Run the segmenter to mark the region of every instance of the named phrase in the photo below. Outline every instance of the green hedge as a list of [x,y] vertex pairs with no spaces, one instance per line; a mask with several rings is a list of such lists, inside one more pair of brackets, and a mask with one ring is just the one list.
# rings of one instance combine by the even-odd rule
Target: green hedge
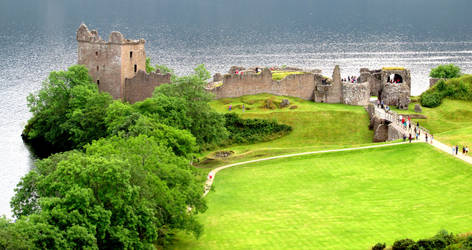
[[266,141],[272,139],[276,137],[282,136],[292,131],[292,127],[284,124],[278,124],[275,120],[253,119],[244,119],[240,118],[237,114],[233,113],[228,113],[224,115],[226,120],[225,125],[226,128],[229,133],[229,139],[228,144],[237,143],[252,143],[260,141]]
[[[432,249],[451,249],[449,250],[458,249],[472,249],[472,235],[456,235],[449,233],[445,230],[442,230],[434,236],[430,238],[425,239],[421,239],[415,242],[414,240],[408,239],[403,239],[395,241],[391,248],[393,250],[401,250]],[[385,249],[385,243],[378,243],[372,247],[372,249],[379,250]]]

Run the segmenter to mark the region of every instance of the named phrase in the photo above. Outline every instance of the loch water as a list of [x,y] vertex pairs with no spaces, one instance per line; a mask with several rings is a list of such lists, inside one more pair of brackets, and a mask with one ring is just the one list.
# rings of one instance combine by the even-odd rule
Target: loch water
[[20,134],[30,116],[26,100],[28,94],[38,90],[49,73],[54,70],[63,70],[77,61],[76,29],[83,21],[92,29],[97,29],[102,38],[107,39],[110,32],[116,30],[122,32],[127,39],[144,38],[146,42],[146,54],[155,63],[167,65],[181,75],[189,73],[198,64],[204,63],[211,73],[226,72],[231,65],[252,66],[273,66],[287,65],[310,69],[315,68],[322,69],[324,75],[331,75],[335,65],[340,65],[342,77],[357,75],[362,67],[376,69],[385,66],[401,66],[411,69],[413,95],[418,95],[428,87],[428,71],[439,64],[453,63],[461,67],[464,73],[472,73],[472,1],[468,0],[299,0],[133,0],[89,0],[73,1],[51,0],[1,0],[0,5],[0,214],[11,216],[9,202],[20,179],[33,167],[34,158],[21,139]]

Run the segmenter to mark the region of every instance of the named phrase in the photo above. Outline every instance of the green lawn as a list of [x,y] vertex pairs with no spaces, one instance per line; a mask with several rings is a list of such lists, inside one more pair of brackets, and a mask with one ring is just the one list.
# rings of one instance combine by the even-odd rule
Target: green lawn
[[[215,166],[233,162],[282,154],[348,147],[370,144],[372,144],[373,132],[368,130],[369,120],[368,116],[363,107],[338,104],[315,103],[297,98],[275,96],[267,94],[261,94],[252,96],[245,96],[237,98],[227,98],[214,101],[210,103],[213,109],[221,113],[230,112],[227,107],[232,106],[232,111],[242,115],[243,118],[254,118],[275,119],[279,122],[292,126],[293,130],[290,134],[276,140],[248,145],[235,145],[217,150],[231,150],[235,152],[234,156],[224,162],[220,160],[215,160],[210,163],[206,162],[203,166]],[[296,109],[285,108],[267,109],[263,107],[264,103],[267,99],[271,99],[276,105],[284,99],[290,100],[290,106],[297,106]],[[244,104],[246,109],[243,113],[242,106]]]
[[423,143],[347,152],[330,153],[268,161],[227,169],[217,174],[214,191],[207,196],[209,210],[199,217],[206,230],[198,241],[187,235],[180,234],[173,248],[180,249],[368,249],[380,240],[390,246],[394,240],[406,237],[417,239],[433,235],[441,229],[446,229],[455,233],[472,231],[472,191],[470,187],[472,176],[472,167]]
[[[444,99],[441,105],[435,108],[429,108],[423,107],[423,111],[421,114],[427,115],[427,119],[414,120],[421,122],[419,123],[433,133],[434,137],[444,143],[451,145],[467,145],[472,146],[472,102],[468,101]],[[401,111],[395,110],[396,112],[405,113],[414,113],[414,104],[410,104],[408,111]]]

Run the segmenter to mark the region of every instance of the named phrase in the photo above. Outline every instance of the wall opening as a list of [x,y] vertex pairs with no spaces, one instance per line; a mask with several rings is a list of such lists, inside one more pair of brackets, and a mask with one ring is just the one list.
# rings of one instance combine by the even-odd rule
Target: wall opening
[[130,58],[132,58],[133,54],[132,50],[131,52],[130,50]]
[[402,77],[398,74],[390,74],[387,79],[387,82],[392,83],[402,83],[403,81]]
[[99,66],[97,66],[97,71],[99,71]]
[[100,80],[97,80],[97,85],[101,84],[100,83]]
[[98,51],[97,50],[95,54],[96,54],[97,57],[98,55]]
[[134,67],[134,71],[136,74],[137,70],[137,65],[135,63]]

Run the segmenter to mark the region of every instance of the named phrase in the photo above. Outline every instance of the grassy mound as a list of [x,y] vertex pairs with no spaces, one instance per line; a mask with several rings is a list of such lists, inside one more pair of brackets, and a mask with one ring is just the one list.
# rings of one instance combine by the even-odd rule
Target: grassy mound
[[431,88],[421,94],[421,98],[420,100],[422,105],[428,107],[435,107],[439,106],[444,98],[448,98],[458,100],[465,100],[472,101],[472,75],[464,75],[457,78],[448,79],[447,81],[441,80],[437,83]]
[[404,145],[357,151],[331,153],[268,161],[227,169],[219,173],[215,181],[215,191],[207,196],[209,209],[199,218],[206,228],[199,241],[185,235],[179,235],[179,239],[174,247],[178,249],[368,249],[380,240],[390,246],[395,240],[408,237],[415,240],[431,236],[443,228],[455,232],[466,232],[471,230],[472,218],[472,191],[469,186],[472,173],[470,166],[425,144],[408,144]]
[[[337,104],[316,103],[297,98],[275,96],[267,94],[220,99],[210,103],[213,109],[222,113],[234,112],[245,118],[275,119],[279,123],[288,125],[292,127],[292,132],[281,138],[271,141],[247,145],[239,145],[224,149],[236,152],[232,157],[224,162],[219,161],[205,162],[204,166],[211,166],[257,158],[267,157],[280,154],[346,147],[354,145],[368,144],[372,142],[373,132],[368,129],[369,121],[368,116],[363,107]],[[287,107],[281,108],[282,99],[288,99],[290,103]],[[228,111],[230,104],[233,110]],[[245,110],[241,109],[244,104]],[[272,103],[268,107],[267,103]]]

